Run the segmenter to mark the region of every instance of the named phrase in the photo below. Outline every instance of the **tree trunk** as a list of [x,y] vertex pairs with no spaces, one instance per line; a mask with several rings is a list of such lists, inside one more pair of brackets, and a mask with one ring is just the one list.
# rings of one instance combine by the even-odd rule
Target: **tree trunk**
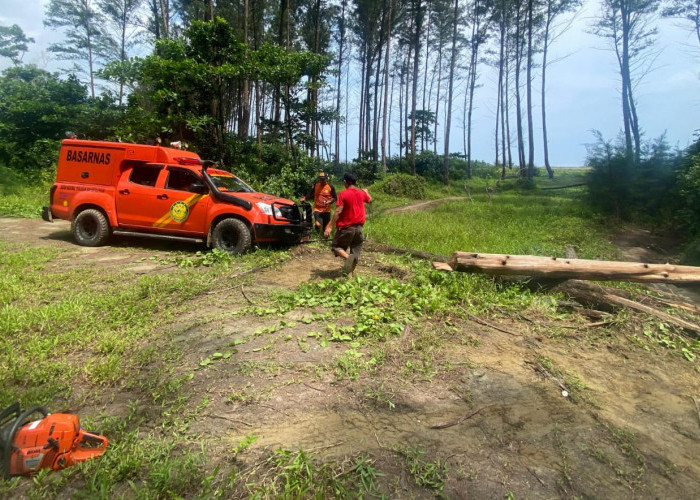
[[347,0],[343,0],[342,5],[341,16],[339,22],[339,32],[340,38],[339,42],[337,88],[336,114],[335,123],[335,143],[334,154],[335,152],[334,164],[335,170],[338,171],[339,163],[340,145],[339,147],[340,137],[339,129],[340,123],[341,93],[342,65],[343,61],[345,37],[345,11],[347,3]]
[[446,115],[443,166],[443,181],[445,185],[449,185],[449,151],[450,135],[452,112],[453,88],[454,76],[454,69],[456,64],[457,50],[457,40],[458,8],[459,0],[454,0],[453,23],[452,43],[450,61],[450,65],[448,81],[448,94]]
[[93,52],[92,41],[91,36],[90,11],[88,2],[84,1],[83,3],[85,11],[85,24],[87,44],[88,54],[88,60],[90,80],[91,97],[94,98],[95,96],[94,75]]
[[541,112],[542,118],[543,144],[544,162],[550,179],[553,179],[554,173],[551,167],[549,159],[548,146],[547,124],[546,117],[546,76],[548,49],[551,23],[552,19],[551,4],[552,0],[548,0],[547,7],[545,30],[543,40],[543,51],[541,83]]
[[[389,0],[387,23],[387,36],[385,52],[384,73],[384,95],[382,119],[382,133],[381,146],[382,168],[383,175],[387,173],[386,150],[387,128],[387,108],[389,99],[390,99],[388,91],[389,71],[389,65],[391,38],[392,18],[392,4],[393,0]],[[393,79],[392,81],[392,89],[393,87]]]
[[[250,106],[249,102],[250,96],[249,81],[247,77],[243,80],[242,103],[239,123],[238,126],[238,135],[241,140],[246,140],[248,133],[250,118]],[[243,0],[243,42],[247,55],[248,43],[248,0]]]
[[518,275],[542,278],[563,279],[578,279],[600,281],[620,281],[680,283],[700,283],[700,267],[665,264],[650,264],[644,263],[561,258],[540,256],[473,253],[467,252],[454,252],[448,263],[456,271],[480,273],[495,275]]
[[518,5],[518,13],[516,16],[516,28],[515,41],[516,47],[515,58],[516,62],[515,73],[515,86],[516,108],[516,125],[518,149],[518,156],[520,173],[521,177],[525,172],[524,142],[522,124],[522,110],[520,92],[520,78],[522,58],[521,25],[520,14],[521,10]]
[[416,146],[415,142],[416,136],[416,117],[417,95],[417,86],[419,73],[420,51],[420,38],[422,30],[422,14],[421,0],[417,0],[416,3],[417,8],[416,13],[416,20],[414,36],[414,58],[412,94],[411,117],[411,136],[410,140],[411,150],[411,174],[416,176],[416,164],[415,160]]
[[[427,22],[426,27],[426,47],[425,62],[423,83],[422,102],[422,110],[425,111],[426,109],[426,94],[427,80],[428,68],[430,49],[430,27],[432,11],[431,6],[431,0],[428,0],[427,6],[428,10]],[[425,150],[425,133],[421,133],[421,151]]]
[[167,40],[170,36],[169,27],[169,20],[170,16],[169,9],[169,0],[159,0],[160,4],[160,10],[162,19],[163,31],[163,35]]
[[363,48],[365,53],[361,53],[361,81],[359,114],[358,141],[358,157],[361,157],[362,152],[364,149],[364,121],[365,99],[365,83],[366,61],[366,44]]
[[510,125],[510,81],[510,73],[511,69],[509,63],[509,58],[506,56],[504,69],[505,77],[505,83],[504,96],[505,100],[504,104],[505,124],[505,132],[506,134],[504,138],[508,160],[508,168],[513,169],[512,150],[512,143]]
[[620,1],[619,6],[621,19],[622,37],[621,72],[623,117],[626,149],[626,155],[630,160],[634,158],[634,151],[632,139],[630,101],[631,91],[629,88],[631,84],[631,79],[629,63],[629,42],[630,38],[629,27],[629,13],[625,1]]
[[436,100],[435,102],[436,106],[434,127],[433,142],[433,153],[437,156],[437,134],[439,119],[439,115],[441,83],[442,57],[442,43],[440,43],[438,50],[438,59],[437,64],[438,68]]
[[527,79],[526,84],[527,115],[528,123],[528,154],[527,175],[528,179],[534,179],[534,130],[532,108],[532,76],[531,74],[533,57],[532,56],[533,21],[534,1],[528,0],[527,35],[527,62],[526,75]]
[[469,68],[468,101],[468,108],[466,124],[467,144],[466,158],[467,160],[467,177],[471,179],[472,177],[471,138],[473,102],[476,79],[478,59],[478,52],[480,43],[479,34],[480,27],[479,10],[479,0],[474,0],[474,15],[472,25],[471,52]]

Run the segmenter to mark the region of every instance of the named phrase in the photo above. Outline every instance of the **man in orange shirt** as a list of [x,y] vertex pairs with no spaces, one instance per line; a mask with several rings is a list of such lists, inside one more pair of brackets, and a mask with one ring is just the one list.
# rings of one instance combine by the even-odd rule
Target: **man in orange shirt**
[[305,196],[299,199],[303,202],[309,199],[313,199],[313,211],[315,222],[315,226],[318,231],[323,234],[331,219],[331,205],[336,202],[337,197],[334,187],[328,181],[327,175],[323,172],[321,172],[311,191]]

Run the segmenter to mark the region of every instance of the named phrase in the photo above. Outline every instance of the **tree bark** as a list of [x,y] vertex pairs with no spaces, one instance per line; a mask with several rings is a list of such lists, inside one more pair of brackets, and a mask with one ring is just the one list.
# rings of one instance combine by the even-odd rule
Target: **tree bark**
[[339,44],[337,87],[336,116],[335,121],[335,146],[334,150],[335,154],[334,164],[336,171],[338,171],[339,163],[340,145],[339,147],[340,135],[339,131],[340,123],[341,91],[342,67],[344,51],[345,35],[345,11],[347,3],[347,0],[342,0],[342,6],[341,15],[339,23],[339,33],[340,37]]
[[385,52],[384,73],[384,95],[382,119],[382,136],[381,143],[382,171],[385,175],[387,171],[386,152],[387,126],[387,112],[388,102],[390,98],[388,93],[389,71],[389,62],[391,39],[392,17],[392,7],[393,0],[389,0],[387,23],[387,36]]
[[528,152],[527,175],[528,179],[534,179],[534,131],[532,107],[532,78],[531,74],[533,61],[533,29],[534,1],[528,0],[527,31],[527,62],[526,75],[527,79],[526,84],[527,113],[528,125]]
[[700,283],[700,267],[613,261],[604,261],[521,255],[490,254],[461,252],[454,252],[448,263],[456,271],[490,274],[494,275],[521,275],[542,278],[565,279],[577,279],[603,281],[661,282],[670,283]]
[[548,0],[547,5],[545,28],[543,40],[542,72],[541,79],[541,108],[543,139],[543,143],[544,163],[550,179],[553,179],[554,174],[549,161],[548,140],[546,114],[546,77],[547,61],[549,42],[551,24],[553,16],[551,6],[552,0]]
[[[250,120],[250,98],[249,79],[246,77],[243,82],[242,98],[240,118],[238,126],[238,134],[240,139],[243,140],[247,139]],[[248,0],[243,0],[243,42],[247,55],[248,43]],[[213,3],[212,5],[212,16],[213,14]]]
[[457,50],[457,42],[458,6],[458,0],[454,0],[452,41],[450,61],[450,67],[448,81],[448,88],[447,109],[446,114],[443,165],[443,181],[445,185],[449,185],[449,152],[450,136],[452,113],[453,88],[454,76],[454,70],[456,62]]
[[417,8],[415,13],[416,19],[414,35],[414,58],[412,90],[411,121],[411,135],[410,139],[411,151],[411,174],[416,176],[416,146],[415,142],[416,136],[416,118],[417,96],[417,86],[419,73],[420,51],[420,38],[422,30],[422,11],[421,0],[416,0],[416,6]]

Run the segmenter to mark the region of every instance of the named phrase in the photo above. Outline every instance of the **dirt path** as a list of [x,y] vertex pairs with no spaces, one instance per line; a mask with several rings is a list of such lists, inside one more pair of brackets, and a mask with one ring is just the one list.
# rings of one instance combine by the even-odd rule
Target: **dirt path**
[[468,197],[447,197],[434,200],[430,200],[422,202],[417,202],[397,207],[390,208],[382,212],[382,214],[392,214],[425,210],[427,210],[448,202],[468,199]]
[[[663,497],[668,498],[700,498],[700,420],[691,398],[700,399],[700,378],[692,366],[663,349],[643,350],[633,338],[645,332],[620,332],[615,325],[589,327],[583,318],[552,320],[538,313],[537,302],[519,318],[497,313],[487,319],[513,335],[452,315],[437,317],[426,316],[387,341],[355,348],[348,343],[322,341],[329,322],[341,327],[351,321],[348,313],[310,306],[270,315],[235,312],[247,307],[269,307],[276,292],[296,291],[303,283],[339,278],[341,264],[324,245],[297,246],[281,269],[260,271],[246,281],[196,298],[192,308],[163,326],[164,334],[157,347],[183,352],[175,373],[186,378],[187,411],[196,416],[196,428],[188,438],[207,445],[209,466],[230,470],[232,449],[251,433],[259,439],[235,460],[247,481],[252,480],[272,449],[313,451],[320,459],[342,461],[365,453],[382,474],[382,491],[392,498],[435,498],[435,491],[417,485],[401,450],[420,449],[427,464],[440,460],[448,465],[443,495],[449,498]],[[136,273],[180,272],[160,259],[174,250],[195,253],[199,246],[153,240],[116,238],[106,247],[91,249],[75,246],[67,223],[0,218],[0,237],[29,246],[50,246],[62,251],[54,266],[102,266]],[[382,278],[410,279],[409,271],[396,267],[387,255],[365,252],[359,271],[363,279]],[[122,388],[115,388],[105,398],[104,415],[122,415],[137,396]],[[201,362],[217,352],[231,355],[203,368]],[[420,209],[446,199],[398,208],[396,212]],[[364,364],[374,359],[376,369]],[[571,394],[562,393],[562,381]],[[77,410],[91,412],[89,405]]]

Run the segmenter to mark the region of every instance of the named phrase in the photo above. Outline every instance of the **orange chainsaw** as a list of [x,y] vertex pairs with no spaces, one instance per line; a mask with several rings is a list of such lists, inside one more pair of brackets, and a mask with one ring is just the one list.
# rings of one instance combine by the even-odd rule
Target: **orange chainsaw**
[[[107,437],[85,431],[80,427],[77,415],[61,413],[50,414],[47,409],[41,406],[35,406],[21,413],[19,403],[14,403],[0,413],[0,463],[3,478],[19,475],[28,475],[42,468],[61,469],[103,454],[108,444]],[[35,413],[41,414],[42,418],[32,421],[28,418]]]

